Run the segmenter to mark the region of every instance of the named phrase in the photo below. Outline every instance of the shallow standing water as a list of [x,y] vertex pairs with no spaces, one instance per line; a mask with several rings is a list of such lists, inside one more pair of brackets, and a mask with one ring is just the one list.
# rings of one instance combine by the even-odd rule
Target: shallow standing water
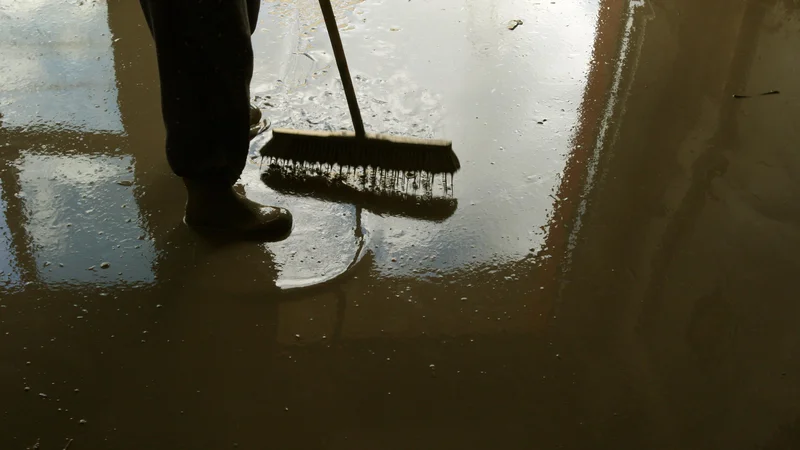
[[[452,139],[463,164],[452,195],[460,205],[450,219],[441,223],[365,213],[363,219],[377,272],[408,276],[412,270],[432,275],[521,260],[544,244],[543,227],[567,159],[590,62],[598,3],[589,1],[537,4],[526,2],[442,2],[341,2],[339,22],[367,127],[373,131],[419,137]],[[252,92],[277,127],[335,130],[352,127],[322,18],[315,1],[294,4],[267,3],[255,41],[258,62]],[[357,246],[348,230],[353,226],[353,206],[275,197],[254,182],[248,184],[254,196],[291,205],[300,215],[297,233],[285,243],[274,247],[276,261],[283,266],[279,284],[340,272],[352,258]],[[341,253],[341,261],[327,260],[318,268],[302,257],[318,252],[307,244],[324,238],[329,244],[325,255]],[[512,32],[506,25],[520,15],[528,20]],[[339,223],[329,220],[334,215],[348,217]],[[404,259],[399,265],[390,261],[398,256]],[[247,180],[254,180],[258,171],[252,171]]]
[[[0,448],[21,448],[86,448],[690,448],[793,448],[800,444],[797,306],[793,277],[799,268],[800,215],[796,84],[800,8],[787,0],[685,1],[376,1],[334,2],[366,124],[371,131],[451,139],[464,167],[454,179],[455,210],[408,214],[383,205],[279,194],[262,183],[256,145],[240,186],[251,198],[291,208],[297,223],[291,238],[274,245],[203,242],[180,225],[184,192],[165,164],[154,53],[136,1],[0,1],[0,267]],[[315,1],[264,2],[254,43],[257,60],[251,94],[275,125],[314,129],[348,128],[347,108]],[[735,100],[732,95],[775,91],[775,95]]]

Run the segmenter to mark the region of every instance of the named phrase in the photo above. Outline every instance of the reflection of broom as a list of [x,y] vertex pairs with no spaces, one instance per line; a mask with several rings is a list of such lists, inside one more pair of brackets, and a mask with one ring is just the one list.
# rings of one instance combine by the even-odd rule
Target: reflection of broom
[[435,140],[428,140],[372,134],[365,131],[341,40],[330,0],[319,0],[341,78],[354,127],[354,132],[327,132],[274,129],[272,138],[261,151],[261,155],[285,163],[336,165],[340,167],[370,167],[384,171],[406,171],[436,174],[452,174],[460,169],[460,163],[452,148],[451,141]]

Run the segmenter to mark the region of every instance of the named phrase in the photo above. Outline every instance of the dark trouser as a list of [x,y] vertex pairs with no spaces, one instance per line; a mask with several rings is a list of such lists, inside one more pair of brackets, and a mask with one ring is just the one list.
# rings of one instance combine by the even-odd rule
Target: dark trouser
[[250,37],[255,30],[260,0],[139,0],[155,42],[161,87],[162,109],[167,134],[166,145],[168,162],[176,175],[201,182],[233,184],[240,176],[246,161],[249,142],[249,87],[253,70],[253,52]]

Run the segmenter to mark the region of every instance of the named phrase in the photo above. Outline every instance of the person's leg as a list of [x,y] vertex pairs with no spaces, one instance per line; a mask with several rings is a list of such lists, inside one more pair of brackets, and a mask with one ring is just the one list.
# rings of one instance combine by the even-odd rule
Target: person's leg
[[189,197],[187,204],[186,221],[191,226],[226,229],[245,233],[284,234],[291,229],[291,217],[286,210],[262,207],[237,195],[232,188],[244,168],[248,152],[250,127],[249,86],[253,69],[253,56],[250,35],[254,31],[258,6],[254,0],[140,0],[156,45],[162,96],[162,109],[167,135],[167,158],[174,173],[184,178]]
[[[250,139],[267,129],[271,124],[267,118],[262,121],[263,116],[261,111],[256,105],[250,104]],[[247,10],[251,36],[256,30],[258,17],[262,0],[247,0]]]
[[257,25],[258,16],[260,11],[261,0],[247,0],[247,8],[249,23],[250,31],[251,35],[255,33]]

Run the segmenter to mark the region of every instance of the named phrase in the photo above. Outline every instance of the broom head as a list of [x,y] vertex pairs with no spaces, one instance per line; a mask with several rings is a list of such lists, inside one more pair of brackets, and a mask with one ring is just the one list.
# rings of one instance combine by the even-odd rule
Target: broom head
[[432,140],[367,133],[366,137],[358,137],[352,132],[338,132],[304,131],[278,128],[273,130],[273,136],[261,150],[261,155],[268,158],[273,158],[280,162],[287,162],[301,164],[315,164],[353,168],[366,167],[390,171],[423,172],[434,174],[452,174],[460,170],[460,163],[452,148],[452,142],[444,140]]

